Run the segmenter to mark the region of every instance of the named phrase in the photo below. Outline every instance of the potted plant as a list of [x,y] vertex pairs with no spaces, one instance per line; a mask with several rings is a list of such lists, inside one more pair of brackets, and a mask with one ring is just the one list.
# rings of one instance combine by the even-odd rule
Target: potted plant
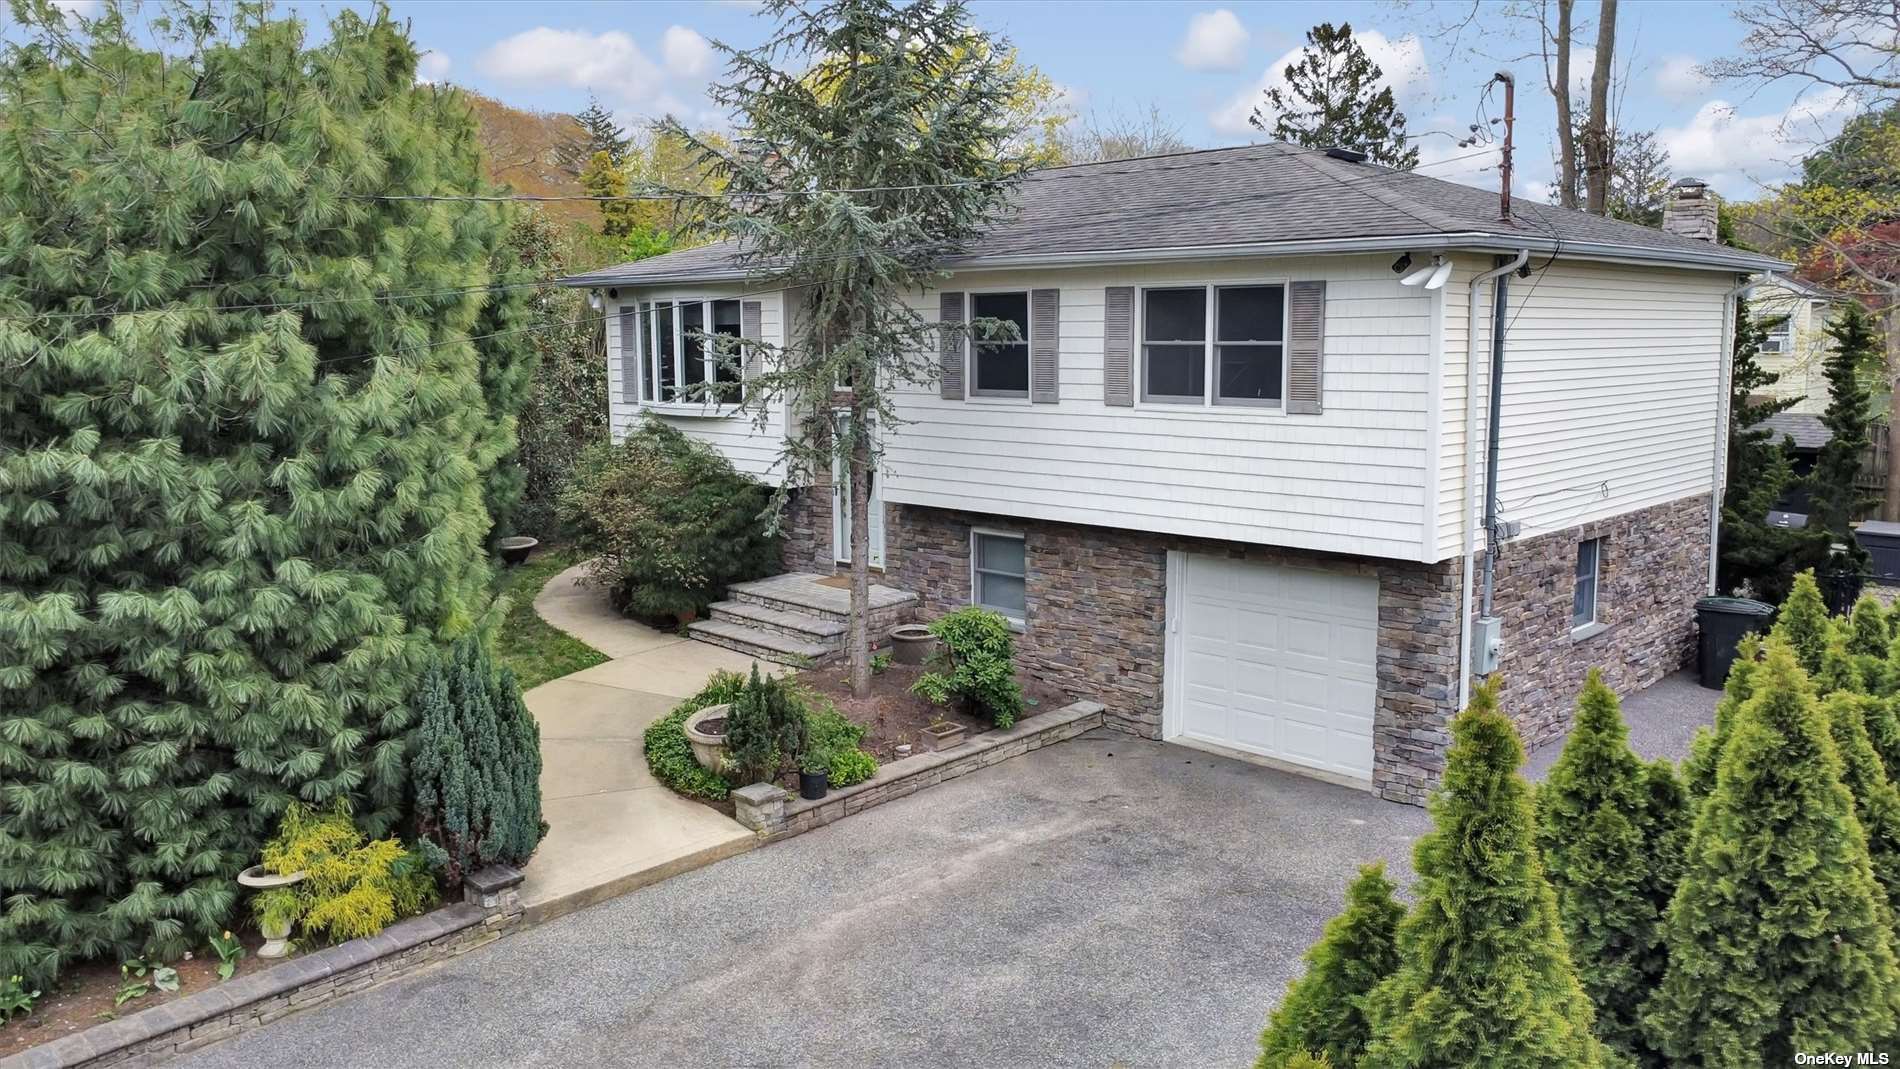
[[939,641],[926,625],[916,624],[903,624],[892,629],[888,634],[892,644],[893,659],[898,663],[913,666],[924,664],[937,649]]
[[698,763],[709,772],[722,775],[728,762],[727,729],[731,708],[729,702],[706,707],[690,715],[684,722],[682,727]]
[[940,710],[933,721],[923,729],[922,733],[932,751],[942,751],[951,749],[961,744],[965,737],[965,727],[961,724],[950,721]]
[[[262,891],[263,907],[258,910],[259,928],[266,940],[256,953],[261,958],[279,958],[287,956],[290,948],[289,935],[299,912],[295,898],[286,889],[303,881],[307,875],[302,871],[281,875],[268,871],[265,865],[259,864],[247,868],[238,874],[237,880],[241,886]],[[284,889],[282,895],[272,893]]]
[[829,787],[829,772],[832,754],[828,748],[814,747],[801,754],[798,777],[800,797],[807,800],[817,800],[826,797]]

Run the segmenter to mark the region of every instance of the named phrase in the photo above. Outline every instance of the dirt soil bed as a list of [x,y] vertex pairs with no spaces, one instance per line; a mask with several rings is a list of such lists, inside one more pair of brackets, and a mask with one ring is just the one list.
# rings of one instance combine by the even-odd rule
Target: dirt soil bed
[[[894,664],[872,678],[871,696],[862,699],[851,697],[847,668],[841,664],[805,670],[797,674],[797,681],[831,700],[846,718],[869,729],[861,748],[871,752],[881,764],[896,760],[896,745],[910,742],[914,754],[926,751],[923,729],[943,714],[948,720],[966,727],[966,738],[992,729],[988,719],[962,712],[954,706],[940,707],[909,690],[923,669],[917,667]],[[1030,703],[1024,711],[1025,719],[1043,710],[1060,708],[1072,700],[1059,690],[1021,676],[1017,677]]]
[[[219,959],[208,945],[194,951],[191,959],[169,963],[179,974],[179,990],[167,993],[152,986],[147,994],[115,1008],[114,999],[122,980],[118,964],[104,961],[83,963],[64,970],[55,988],[44,989],[30,1016],[17,1017],[0,1028],[0,1058],[73,1034],[110,1019],[128,1016],[216,986]],[[241,935],[247,954],[238,962],[238,977],[291,959],[258,959],[255,952],[264,940],[252,931]]]

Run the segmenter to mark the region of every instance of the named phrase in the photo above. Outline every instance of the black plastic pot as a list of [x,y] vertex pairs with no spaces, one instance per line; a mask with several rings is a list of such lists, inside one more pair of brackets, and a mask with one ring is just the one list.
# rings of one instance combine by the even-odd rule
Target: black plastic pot
[[531,553],[538,545],[538,539],[527,536],[511,536],[499,540],[498,548],[504,563],[509,566],[516,566],[526,561]]
[[827,795],[829,786],[829,771],[811,772],[799,771],[799,791],[801,799],[810,800],[822,799]]

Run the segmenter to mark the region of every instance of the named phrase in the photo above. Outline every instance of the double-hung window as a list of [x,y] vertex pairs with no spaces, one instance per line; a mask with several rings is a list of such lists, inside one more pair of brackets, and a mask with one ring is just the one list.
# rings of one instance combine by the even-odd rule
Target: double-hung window
[[1792,347],[1792,314],[1781,316],[1769,324],[1760,347],[1761,352],[1778,354],[1790,352]]
[[972,603],[994,611],[1019,624],[1026,620],[1026,544],[1023,536],[978,530],[972,532]]
[[1287,298],[1285,285],[1249,284],[1228,286],[1160,287],[1144,290],[1142,306],[1142,400],[1151,402],[1279,407],[1282,403],[1285,377]]
[[1602,538],[1582,540],[1578,545],[1573,591],[1571,626],[1572,632],[1591,627],[1597,623],[1597,604],[1600,575]]
[[1029,388],[1030,346],[1029,294],[1025,292],[979,293],[971,295],[972,350],[972,394],[980,396],[1027,397]]
[[706,383],[714,383],[714,399],[721,404],[737,404],[742,398],[741,354],[736,339],[742,336],[741,302],[737,299],[642,302],[638,307],[638,330],[634,345],[639,363],[640,400],[649,403],[701,403],[703,399],[697,388]]

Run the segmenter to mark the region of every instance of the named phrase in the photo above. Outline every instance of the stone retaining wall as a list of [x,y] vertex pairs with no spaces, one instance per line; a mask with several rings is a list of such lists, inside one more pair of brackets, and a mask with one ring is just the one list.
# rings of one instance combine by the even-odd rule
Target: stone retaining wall
[[157,1064],[293,1013],[379,984],[494,941],[520,924],[522,908],[517,889],[522,874],[506,866],[495,866],[468,877],[462,902],[397,922],[375,936],[350,941],[264,967],[262,959],[251,957],[239,975],[211,987],[0,1059],[0,1069],[56,1069]]
[[1103,724],[1103,706],[1093,701],[1082,701],[1021,720],[1010,728],[980,734],[951,749],[920,754],[881,766],[874,776],[860,784],[831,791],[823,800],[799,799],[775,784],[759,783],[732,791],[736,819],[769,841],[785,838],[828,824],[843,817],[1080,734]]

